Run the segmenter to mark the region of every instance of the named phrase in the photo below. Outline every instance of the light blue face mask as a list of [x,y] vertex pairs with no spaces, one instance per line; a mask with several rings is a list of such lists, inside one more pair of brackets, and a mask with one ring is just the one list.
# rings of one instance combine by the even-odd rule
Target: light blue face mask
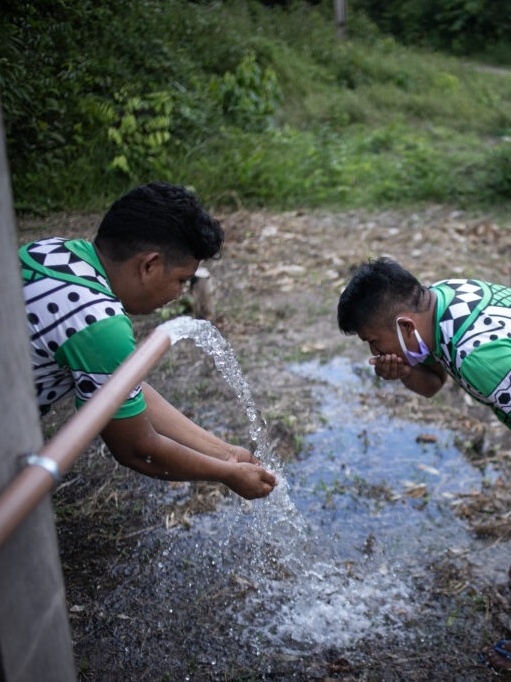
[[396,323],[396,328],[397,334],[401,348],[406,359],[410,366],[414,366],[426,360],[429,356],[431,354],[427,346],[416,329],[414,330],[414,334],[419,346],[419,351],[417,352],[407,350],[399,323],[399,321],[404,318],[397,318]]

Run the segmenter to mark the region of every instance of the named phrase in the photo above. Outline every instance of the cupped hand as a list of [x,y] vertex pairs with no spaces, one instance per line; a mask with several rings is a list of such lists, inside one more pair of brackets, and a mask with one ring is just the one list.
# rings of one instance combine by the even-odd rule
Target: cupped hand
[[249,450],[243,447],[233,445],[229,447],[227,459],[226,461],[231,462],[244,462],[251,463],[255,465],[261,465],[260,460],[253,455]]
[[277,477],[272,473],[263,468],[260,464],[254,464],[247,462],[234,463],[228,475],[223,482],[236,493],[246,499],[254,499],[264,497],[270,494],[278,483]]
[[395,354],[383,354],[369,359],[369,364],[373,365],[377,376],[385,380],[396,380],[405,378],[410,375],[412,368],[404,362],[403,358]]

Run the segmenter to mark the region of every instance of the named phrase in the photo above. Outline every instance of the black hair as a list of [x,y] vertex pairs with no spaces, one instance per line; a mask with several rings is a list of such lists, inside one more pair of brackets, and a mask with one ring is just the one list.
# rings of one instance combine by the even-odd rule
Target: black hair
[[160,251],[168,264],[175,264],[187,258],[193,258],[199,261],[219,257],[224,238],[224,232],[219,222],[207,213],[195,195],[184,187],[163,182],[153,182],[135,188],[114,202],[103,218],[94,241],[99,250],[105,253],[113,261],[122,262],[139,253],[154,250]]
[[408,271],[396,262],[387,257],[381,257],[360,265],[339,297],[337,313],[337,320],[340,331],[346,334],[356,334],[362,326],[379,323],[385,325],[393,324],[395,316],[404,309],[419,312],[426,301],[425,296],[428,290]]

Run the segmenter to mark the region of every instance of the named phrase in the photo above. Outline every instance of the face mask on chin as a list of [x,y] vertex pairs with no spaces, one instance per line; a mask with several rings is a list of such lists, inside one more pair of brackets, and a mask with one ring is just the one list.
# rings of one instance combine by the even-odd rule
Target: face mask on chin
[[405,344],[401,329],[398,322],[404,318],[396,318],[396,328],[397,334],[401,348],[406,359],[410,366],[415,366],[428,358],[430,354],[430,352],[427,346],[416,329],[414,330],[414,334],[419,346],[419,351],[416,352],[408,350]]

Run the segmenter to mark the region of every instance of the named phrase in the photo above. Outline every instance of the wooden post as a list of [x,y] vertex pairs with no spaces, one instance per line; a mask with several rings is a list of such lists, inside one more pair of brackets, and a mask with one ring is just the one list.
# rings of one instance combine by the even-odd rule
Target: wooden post
[[346,35],[347,13],[347,0],[334,0],[334,5],[335,19],[338,37],[344,39]]
[[[76,678],[61,566],[50,500],[46,497],[0,549],[0,679],[6,682],[73,682]],[[0,378],[0,486],[2,490],[19,470],[18,456],[36,451],[41,447],[42,439],[31,371],[25,313],[17,251],[15,224],[2,116],[0,111],[0,271],[3,277],[0,292],[0,333],[1,337]]]

